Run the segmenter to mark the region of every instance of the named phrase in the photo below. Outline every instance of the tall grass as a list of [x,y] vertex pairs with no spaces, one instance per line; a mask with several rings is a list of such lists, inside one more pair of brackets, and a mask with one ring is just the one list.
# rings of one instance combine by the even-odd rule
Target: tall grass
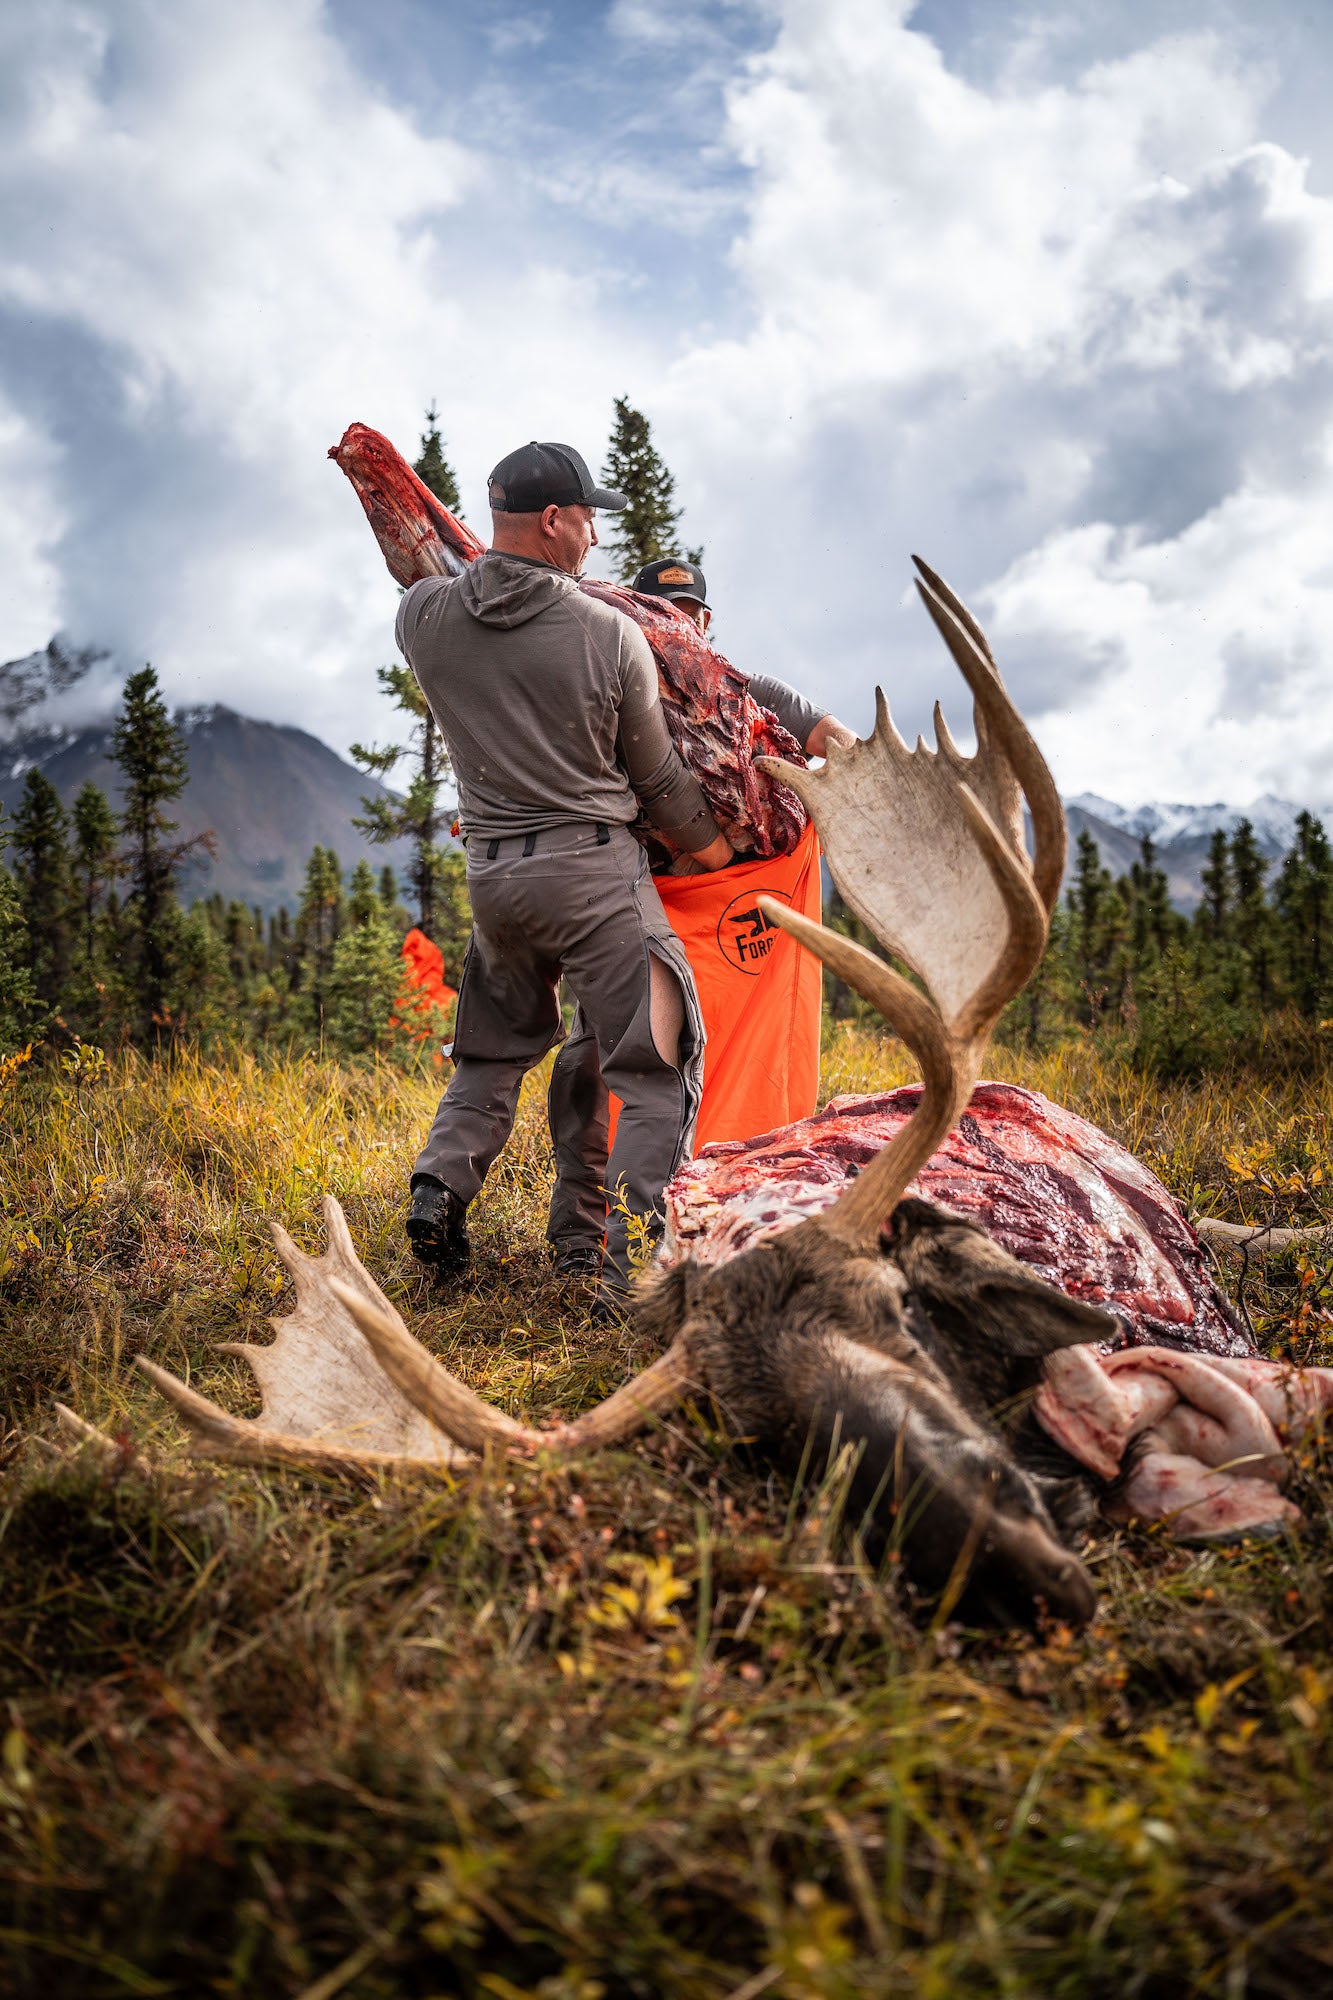
[[[219,1339],[260,1338],[286,1295],[264,1222],[275,1214],[315,1248],[319,1193],[338,1194],[362,1254],[424,1340],[494,1401],[538,1416],[580,1408],[620,1380],[632,1355],[555,1285],[540,1246],[549,1169],[539,1075],[525,1088],[515,1140],[477,1208],[477,1274],[458,1292],[433,1291],[402,1251],[404,1172],[432,1109],[439,1076],[273,1055],[20,1067],[0,1097],[0,1303],[7,1462],[0,1502],[1,1990],[22,1994],[337,1995],[649,1996],[1302,1995],[1324,1991],[1332,1964],[1328,1470],[1312,1449],[1296,1478],[1309,1529],[1285,1542],[1188,1553],[1149,1536],[1108,1536],[1092,1554],[1104,1611],[1086,1636],[987,1637],[915,1618],[904,1586],[849,1563],[837,1535],[838,1473],[799,1499],[727,1454],[704,1409],[684,1412],[646,1440],[602,1457],[491,1464],[427,1488],[392,1479],[370,1491],[197,1465],[129,1358],[147,1351],[240,1412],[259,1407],[243,1365],[216,1352]],[[1080,1043],[1041,1059],[998,1053],[994,1072],[1032,1084],[1107,1126],[1203,1211],[1234,1216],[1319,1211],[1333,1110],[1329,1078],[1233,1078],[1161,1091]],[[1327,1277],[1292,1257],[1245,1281],[1261,1338],[1326,1351]],[[893,1044],[839,1028],[825,1052],[827,1094],[908,1080]],[[53,1394],[124,1442],[112,1463],[56,1442]]]

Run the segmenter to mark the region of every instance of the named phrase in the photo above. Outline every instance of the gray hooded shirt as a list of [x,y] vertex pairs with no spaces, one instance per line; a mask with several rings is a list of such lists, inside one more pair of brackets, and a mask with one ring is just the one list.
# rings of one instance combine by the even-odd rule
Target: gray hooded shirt
[[457,778],[462,829],[469,837],[502,838],[578,821],[630,824],[641,804],[654,824],[686,851],[698,851],[718,836],[698,782],[685,768],[670,741],[658,694],[657,668],[639,629],[610,606],[581,592],[572,577],[538,560],[490,550],[458,576],[424,579],[407,589],[399,608],[395,635],[440,728]]

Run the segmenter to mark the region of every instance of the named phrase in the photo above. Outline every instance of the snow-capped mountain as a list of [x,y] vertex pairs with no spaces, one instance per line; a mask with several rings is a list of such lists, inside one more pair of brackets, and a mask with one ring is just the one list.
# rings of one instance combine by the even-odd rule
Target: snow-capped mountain
[[1219,802],[1205,805],[1155,802],[1134,806],[1123,806],[1092,793],[1083,793],[1068,800],[1066,804],[1138,840],[1147,833],[1159,848],[1208,837],[1220,826],[1230,834],[1243,818],[1250,821],[1260,847],[1284,854],[1294,841],[1296,819],[1301,807],[1268,793],[1243,808]]
[[1103,865],[1116,875],[1125,874],[1139,856],[1139,844],[1145,833],[1153,840],[1158,863],[1167,874],[1172,902],[1183,910],[1192,910],[1202,897],[1201,876],[1213,832],[1219,827],[1231,833],[1242,819],[1250,820],[1259,850],[1272,865],[1279,863],[1292,846],[1300,806],[1267,794],[1244,808],[1221,803],[1205,805],[1155,802],[1127,807],[1093,793],[1083,793],[1065,801],[1071,846],[1066,878],[1072,873],[1078,835],[1086,830],[1097,844]]

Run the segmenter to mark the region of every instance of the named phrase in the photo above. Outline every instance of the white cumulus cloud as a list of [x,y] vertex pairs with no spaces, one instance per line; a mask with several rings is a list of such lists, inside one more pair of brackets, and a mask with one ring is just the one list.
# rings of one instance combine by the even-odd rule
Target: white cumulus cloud
[[[775,664],[866,715],[863,690],[878,677],[914,725],[950,670],[902,587],[910,548],[918,548],[987,612],[1012,686],[1042,724],[1064,784],[1127,793],[1249,797],[1282,777],[1325,795],[1333,713],[1284,761],[1283,732],[1317,695],[1328,593],[1308,579],[1325,481],[1332,345],[1333,205],[1308,193],[1303,164],[1260,136],[1270,76],[1244,64],[1217,37],[1171,38],[1055,83],[1015,72],[986,87],[952,73],[903,5],[836,0],[816,12],[792,3],[774,45],[732,89],[731,136],[754,176],[750,218],[732,253],[752,303],[747,330],[681,357],[669,389],[686,452],[696,410],[711,412],[706,447],[689,460],[691,482],[706,488],[724,622]],[[1192,696],[1168,722],[1145,698],[1171,656]],[[1254,654],[1260,631],[1269,670],[1262,715],[1237,660]]]
[[353,67],[317,0],[117,0],[115,5],[54,0],[32,14],[9,11],[0,34],[6,137],[0,156],[0,337],[8,393],[25,418],[0,417],[0,450],[27,491],[15,582],[24,607],[6,641],[15,653],[43,640],[55,625],[153,660],[173,698],[212,699],[314,728],[340,746],[378,722],[373,667],[390,652],[395,593],[349,489],[324,455],[351,419],[368,420],[411,448],[427,397],[438,394],[473,505],[493,457],[553,419],[602,425],[608,393],[600,271],[565,267],[519,215],[506,240],[488,241],[475,212],[495,198],[493,162],[421,127]]

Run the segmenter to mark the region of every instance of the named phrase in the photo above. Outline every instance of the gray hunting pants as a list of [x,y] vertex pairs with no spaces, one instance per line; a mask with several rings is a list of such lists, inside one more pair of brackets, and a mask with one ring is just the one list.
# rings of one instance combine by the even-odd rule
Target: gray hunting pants
[[[641,848],[625,828],[577,822],[534,835],[469,842],[468,883],[475,923],[460,985],[453,1052],[456,1067],[414,1171],[432,1175],[470,1203],[510,1133],[522,1077],[563,1034],[557,985],[562,975],[578,1004],[573,1029],[555,1064],[547,1100],[557,1172],[546,1236],[561,1248],[606,1244],[605,1286],[613,1290],[627,1283],[631,1216],[641,1217],[651,1237],[661,1228],[661,1190],[690,1150],[701,1085],[704,1031],[689,963],[665,915]],[[615,1144],[608,1163],[608,1091],[622,1100]]]

